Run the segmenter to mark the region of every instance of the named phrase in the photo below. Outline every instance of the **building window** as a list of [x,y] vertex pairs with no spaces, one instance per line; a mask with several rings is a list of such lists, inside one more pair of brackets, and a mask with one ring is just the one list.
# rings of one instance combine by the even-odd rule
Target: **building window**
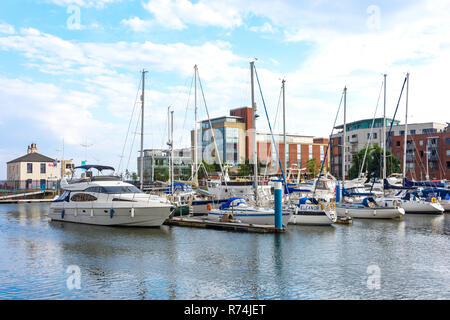
[[419,154],[422,159],[424,155],[424,152],[421,150],[420,152],[419,150]]
[[419,146],[423,146],[423,140],[419,140]]
[[309,145],[309,160],[313,159],[313,146],[311,145]]
[[396,146],[399,147],[400,147],[400,141],[396,141]]
[[367,139],[370,139],[370,133],[367,133]]
[[406,131],[402,130],[400,132],[400,136],[403,136],[405,132]]
[[446,144],[449,145],[450,145],[450,138],[446,138]]
[[450,156],[450,150],[446,150],[446,156]]
[[377,133],[373,133],[373,139],[377,139]]
[[323,162],[324,158],[324,147],[322,144],[320,147],[320,161]]
[[450,169],[450,161],[447,161],[446,164],[447,169]]
[[410,130],[410,134],[412,135],[416,134],[416,130]]
[[40,166],[40,172],[41,174],[45,174],[46,172],[46,165],[45,163],[41,163]]
[[297,163],[299,170],[301,167],[301,144],[297,144]]
[[32,166],[33,168],[32,164],[33,163],[27,163],[27,173],[32,173]]

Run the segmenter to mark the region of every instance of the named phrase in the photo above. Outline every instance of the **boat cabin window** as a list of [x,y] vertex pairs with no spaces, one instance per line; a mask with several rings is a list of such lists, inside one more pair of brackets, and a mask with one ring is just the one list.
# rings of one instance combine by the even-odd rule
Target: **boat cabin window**
[[86,192],[100,193],[109,194],[116,194],[137,193],[141,193],[142,191],[136,187],[131,185],[129,186],[107,186],[91,187],[84,190]]
[[75,194],[71,197],[71,201],[78,202],[95,201],[97,200],[97,198],[89,194],[83,193],[78,193],[76,194]]

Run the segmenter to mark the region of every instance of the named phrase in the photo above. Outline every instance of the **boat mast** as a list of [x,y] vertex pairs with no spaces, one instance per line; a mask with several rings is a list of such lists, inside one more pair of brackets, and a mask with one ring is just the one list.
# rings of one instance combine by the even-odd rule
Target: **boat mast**
[[171,166],[170,168],[171,172],[171,180],[172,178],[171,185],[171,193],[173,197],[174,189],[174,152],[173,141],[174,143],[173,134],[173,119],[174,113],[173,109],[170,113],[171,117],[170,118],[171,124],[170,129],[171,127],[171,137],[170,135],[171,144],[170,149],[171,147],[171,162],[170,160]]
[[344,90],[344,113],[343,111],[344,116],[343,135],[343,140],[342,147],[343,145],[342,158],[342,180],[344,185],[345,177],[345,171],[346,147],[346,102],[347,92],[347,88],[345,85]]
[[383,146],[383,179],[386,179],[387,174],[386,173],[386,80],[387,74],[384,74],[384,107],[383,124],[382,128]]
[[250,61],[251,81],[251,99],[252,111],[253,133],[253,149],[254,171],[254,185],[255,199],[256,205],[258,202],[258,191],[257,193],[258,185],[258,176],[257,153],[257,145],[256,122],[256,106],[254,94],[254,61]]
[[197,150],[198,146],[197,145],[197,112],[198,114],[197,103],[197,65],[194,65],[194,80],[195,84],[194,95],[195,96],[194,101],[195,101],[194,108],[195,112],[194,123],[194,151],[193,149],[194,155],[194,163],[192,173],[193,171],[192,177],[197,174],[198,153]]
[[282,85],[283,105],[283,139],[285,155],[284,156],[285,161],[284,162],[284,169],[286,173],[287,171],[287,166],[289,154],[289,150],[286,150],[287,147],[286,142],[286,130],[285,111],[285,79],[283,79],[282,81]]
[[145,73],[149,72],[144,70],[143,68],[142,73],[142,82],[141,109],[141,140],[140,161],[140,189],[143,190],[144,168],[144,156],[143,151],[144,131],[144,100],[145,80]]
[[408,126],[407,128],[408,120],[408,103],[409,83],[409,74],[408,72],[406,76],[407,80],[406,97],[406,105],[405,122],[404,141],[404,147],[403,166],[403,182],[406,177],[406,164],[407,158],[406,160],[407,144],[407,138]]

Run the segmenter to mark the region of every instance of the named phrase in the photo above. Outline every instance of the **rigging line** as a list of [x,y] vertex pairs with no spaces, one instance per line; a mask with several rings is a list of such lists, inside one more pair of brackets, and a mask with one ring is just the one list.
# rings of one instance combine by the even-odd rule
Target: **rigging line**
[[[334,131],[342,103],[344,95],[344,91],[343,89],[341,96],[338,108],[334,122],[332,128],[328,145],[326,151],[324,155],[324,158],[321,164],[321,167],[317,181],[321,178],[325,161],[326,158],[327,160],[328,150],[330,149],[331,143],[331,137]],[[314,188],[313,197],[314,197],[316,191],[317,183],[316,183]],[[344,130],[346,129],[344,128],[343,128]]]
[[[402,95],[407,79],[408,79],[406,75],[405,77],[400,94],[398,101],[397,106],[394,113],[393,119],[392,119],[386,140],[384,142],[385,150],[387,146],[387,142],[391,142],[392,139],[391,134],[393,124],[395,120],[395,116],[396,116],[401,99]],[[378,172],[382,170],[380,168],[381,166],[381,161],[382,157],[380,157],[376,174],[378,175]],[[374,176],[373,182],[371,186],[370,192],[372,192],[375,181],[376,176]],[[391,166],[391,170],[392,172],[392,168]],[[407,134],[406,131],[405,134]]]
[[126,135],[125,140],[120,158],[120,161],[118,167],[118,172],[120,172],[121,164],[122,166],[122,161],[124,156],[124,152],[125,150],[128,137],[132,121],[133,117],[136,107],[139,91],[141,87],[142,83],[142,80],[139,76],[139,83],[138,88],[136,94],[134,105],[130,119]]
[[[260,93],[264,108],[266,116],[270,130],[273,142],[279,163],[281,169],[286,192],[289,193],[289,191],[286,180],[285,172],[283,167],[281,163],[281,161],[278,150],[273,133],[268,114],[266,106],[258,76],[257,71],[255,66],[253,65]],[[256,130],[255,132],[255,139],[256,137]]]
[[133,151],[134,144],[135,138],[137,134],[137,129],[140,121],[141,113],[139,113],[138,118],[136,123],[135,134],[134,133],[133,138],[130,151],[127,163],[126,169],[128,169],[131,156],[131,154]]
[[[276,126],[278,111],[279,113],[279,109],[282,93],[282,86],[280,89],[280,92],[278,100],[276,113],[275,115],[274,126]],[[264,180],[266,179],[268,167],[270,166],[266,165],[265,167],[264,176]],[[268,157],[272,150],[268,150],[266,155],[268,159]]]
[[367,154],[370,144],[372,140],[373,131],[375,119],[377,111],[379,104],[380,99],[382,90],[383,88],[384,80],[383,78],[380,89],[376,106],[373,119],[372,121],[371,128],[369,135],[369,139],[364,155],[362,163],[360,169],[359,173],[358,178],[361,178],[362,177],[362,173],[364,166]]
[[185,116],[183,124],[183,130],[185,127],[187,116],[187,114],[189,107],[190,98],[192,90],[194,78],[194,75],[192,75],[190,88],[189,91],[188,98],[185,111]]
[[224,178],[225,185],[227,186],[227,182],[224,175],[225,175],[222,165],[222,161],[220,157],[220,154],[217,147],[216,140],[213,127],[210,119],[208,107],[207,106],[205,97],[203,89],[202,84],[198,70],[197,68],[197,74],[200,87],[204,104],[207,114],[209,125],[211,130],[215,148],[217,153],[217,156],[219,160],[219,164],[222,174],[222,175]]

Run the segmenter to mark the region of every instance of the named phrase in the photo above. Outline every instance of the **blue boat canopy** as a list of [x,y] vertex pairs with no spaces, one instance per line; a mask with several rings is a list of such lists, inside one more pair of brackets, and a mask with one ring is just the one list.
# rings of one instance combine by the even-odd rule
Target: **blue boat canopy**
[[88,170],[92,168],[99,170],[97,171],[108,170],[115,170],[114,168],[110,166],[96,165],[83,165],[73,168],[76,169],[83,169]]
[[220,210],[229,209],[234,201],[238,200],[234,206],[237,206],[241,204],[245,204],[246,203],[244,199],[243,198],[235,197],[231,197],[227,202],[222,204],[219,208]]

